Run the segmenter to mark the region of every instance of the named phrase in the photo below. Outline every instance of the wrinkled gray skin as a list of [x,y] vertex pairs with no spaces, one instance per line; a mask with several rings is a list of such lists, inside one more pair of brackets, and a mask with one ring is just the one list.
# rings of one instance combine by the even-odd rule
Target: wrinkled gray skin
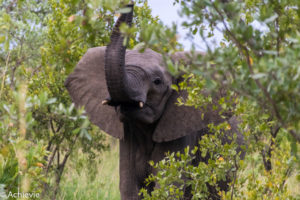
[[[123,45],[123,38],[119,32],[119,26],[122,21],[130,25],[132,18],[132,12],[121,15],[116,24],[111,37],[111,42],[108,47],[98,47],[89,49],[79,62],[74,71],[67,79],[65,84],[76,106],[84,106],[91,121],[109,134],[120,139],[120,191],[122,200],[131,200],[140,199],[138,192],[143,187],[147,188],[149,192],[155,187],[155,182],[147,187],[144,181],[150,173],[155,173],[148,163],[152,160],[157,162],[164,158],[166,152],[174,152],[181,151],[187,146],[194,147],[202,135],[207,132],[207,125],[212,122],[217,124],[225,120],[209,108],[204,114],[204,119],[201,118],[202,112],[191,107],[175,105],[176,99],[180,96],[184,98],[188,95],[183,91],[176,92],[171,89],[171,84],[180,81],[173,77],[167,72],[161,55],[147,48],[143,53],[136,50],[127,50]],[[238,133],[238,142],[242,144],[242,136],[237,131],[235,118],[230,116],[226,119],[231,125],[231,131]],[[172,56],[175,63],[182,59],[186,62],[189,58],[185,52],[179,52]],[[212,199],[219,199],[214,188],[210,188]],[[205,160],[199,154],[192,164]],[[226,191],[227,183],[220,183],[220,187]],[[106,99],[109,105],[102,105],[101,101]],[[139,102],[143,102],[143,108],[139,108]],[[190,198],[186,191],[186,199]]]

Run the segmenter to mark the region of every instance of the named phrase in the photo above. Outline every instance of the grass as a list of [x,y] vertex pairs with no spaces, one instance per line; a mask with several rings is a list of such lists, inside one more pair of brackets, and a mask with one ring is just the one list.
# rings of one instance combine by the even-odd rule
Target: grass
[[65,174],[60,186],[61,189],[57,199],[62,200],[120,200],[119,185],[119,147],[117,141],[113,141],[111,145],[111,149],[102,153],[97,157],[98,161],[96,165],[92,166],[88,166],[87,163],[81,163],[84,162],[88,159],[83,154],[78,157],[80,158],[75,158],[75,160],[82,160],[77,163],[73,161],[65,170]]

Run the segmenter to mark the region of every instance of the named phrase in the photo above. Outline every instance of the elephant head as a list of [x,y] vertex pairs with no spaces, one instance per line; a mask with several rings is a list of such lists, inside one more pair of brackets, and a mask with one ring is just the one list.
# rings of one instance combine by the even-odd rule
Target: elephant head
[[124,39],[120,33],[119,27],[122,21],[131,26],[133,5],[127,5],[132,10],[127,14],[123,14],[118,20],[111,36],[111,43],[107,46],[105,56],[105,72],[107,87],[110,96],[103,103],[118,107],[118,113],[121,120],[132,119],[148,124],[154,123],[161,115],[167,100],[171,93],[171,89],[170,87],[172,79],[163,66],[163,60],[161,55],[149,49],[140,54],[138,50],[126,51],[126,46],[122,45]]
[[[76,106],[84,106],[87,113],[91,121],[109,134],[120,139],[124,137],[122,122],[126,122],[126,120],[133,120],[145,124],[155,124],[156,127],[152,136],[153,141],[158,142],[171,141],[202,129],[206,127],[208,123],[221,119],[216,112],[211,112],[203,117],[201,112],[191,107],[183,106],[178,106],[175,104],[179,96],[184,98],[188,95],[183,91],[178,92],[171,89],[171,85],[179,81],[169,74],[164,63],[162,55],[150,49],[146,49],[143,53],[138,50],[127,50],[123,43],[124,39],[120,33],[119,27],[122,22],[131,25],[133,5],[129,5],[131,12],[121,15],[114,28],[111,38],[111,43],[106,47],[98,47],[89,49],[81,59],[74,71],[67,79],[65,84]],[[186,56],[187,52],[178,52],[172,56],[173,62],[185,61],[188,56]]]

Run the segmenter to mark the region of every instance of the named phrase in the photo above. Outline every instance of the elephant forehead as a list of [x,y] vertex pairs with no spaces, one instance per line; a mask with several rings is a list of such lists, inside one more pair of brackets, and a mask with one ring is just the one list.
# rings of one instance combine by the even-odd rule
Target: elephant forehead
[[163,60],[162,55],[150,49],[145,49],[145,51],[143,52],[138,51],[140,50],[129,50],[126,52],[125,65],[134,65],[142,67],[148,69],[146,68],[150,69],[154,67],[163,66]]

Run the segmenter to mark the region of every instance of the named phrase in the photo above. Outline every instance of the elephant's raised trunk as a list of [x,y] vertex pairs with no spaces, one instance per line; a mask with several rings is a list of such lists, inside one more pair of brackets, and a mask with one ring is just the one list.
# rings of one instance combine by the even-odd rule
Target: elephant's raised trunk
[[124,37],[121,35],[119,27],[124,22],[130,26],[131,26],[133,15],[133,4],[126,6],[132,10],[128,13],[121,14],[114,27],[112,34],[110,38],[110,44],[106,47],[105,64],[105,71],[106,81],[111,100],[114,103],[118,103],[130,101],[130,100],[126,92],[127,81],[127,77],[125,71],[125,62],[126,44],[124,47],[123,43]]

